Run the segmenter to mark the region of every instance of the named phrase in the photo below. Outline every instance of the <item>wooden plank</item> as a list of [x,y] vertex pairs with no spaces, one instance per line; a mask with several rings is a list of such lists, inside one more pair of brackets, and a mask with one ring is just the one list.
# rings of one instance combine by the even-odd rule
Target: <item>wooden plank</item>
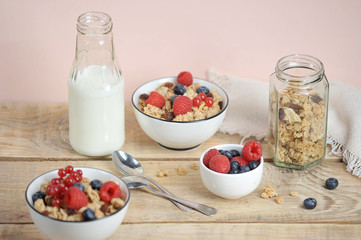
[[[151,195],[141,190],[132,190],[131,203],[124,223],[184,223],[188,222],[197,223],[203,222],[212,223],[327,223],[361,223],[361,190],[360,179],[346,172],[344,163],[340,162],[324,163],[306,171],[294,171],[287,169],[275,167],[272,163],[265,163],[263,179],[260,185],[252,194],[237,200],[225,200],[210,193],[202,184],[199,171],[190,168],[190,161],[142,161],[145,170],[145,174],[155,179],[166,187],[177,196],[194,201],[209,205],[218,209],[218,213],[212,217],[205,216],[195,211],[188,212],[182,212],[166,199]],[[18,161],[14,162],[0,161],[0,223],[32,223],[24,199],[24,193],[28,183],[37,176],[47,171],[60,168],[70,164],[77,166],[95,167],[119,174],[111,161]],[[280,197],[284,198],[284,203],[280,205],[275,203],[274,199],[264,199],[260,198],[261,189],[269,184],[276,188]],[[337,177],[340,183],[338,188],[332,191],[324,189],[324,181],[330,177]],[[302,201],[308,197],[315,197],[319,203],[314,210],[307,210],[302,207]],[[162,168],[166,169],[171,176],[157,179],[156,174]],[[177,176],[176,169],[180,164],[189,172],[184,176]],[[291,191],[300,192],[298,197],[288,196]]]
[[[254,223],[252,224],[218,223],[202,223],[198,224],[182,223],[169,224],[165,223],[157,224],[122,224],[113,235],[108,238],[108,240],[127,239],[137,240],[152,239],[169,239],[180,240],[187,239],[191,240],[196,239],[220,240],[225,239],[256,239],[279,240],[297,240],[301,239],[314,240],[326,239],[329,240],[359,240],[361,235],[361,224],[349,224],[345,225],[339,224],[263,224]],[[39,240],[48,239],[32,224],[0,224],[0,239],[6,239]]]
[[[69,144],[68,135],[68,109],[66,103],[0,103],[0,160],[22,161],[31,160],[57,160],[61,159],[78,160],[87,160],[91,159],[104,160],[109,160],[110,156],[99,158],[90,158],[79,154],[74,151]],[[194,149],[186,151],[174,151],[166,149],[160,146],[146,135],[141,129],[136,120],[130,103],[127,103],[125,108],[126,132],[126,141],[121,150],[128,152],[140,160],[165,160],[169,159],[178,160],[197,160],[203,151],[215,145],[230,143],[239,144],[243,138],[238,135],[232,135],[217,133],[211,138]],[[264,157],[267,161],[271,161],[269,152],[265,142],[261,141],[264,151]],[[338,161],[339,157],[327,155],[327,160]]]

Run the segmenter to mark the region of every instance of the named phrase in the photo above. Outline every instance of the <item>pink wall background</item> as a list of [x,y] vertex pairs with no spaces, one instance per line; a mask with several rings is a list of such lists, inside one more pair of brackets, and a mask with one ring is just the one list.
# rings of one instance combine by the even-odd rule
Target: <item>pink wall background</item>
[[85,11],[105,11],[113,18],[115,50],[126,81],[126,100],[130,101],[131,92],[142,83],[162,76],[173,76],[184,70],[191,71],[194,76],[205,78],[208,69],[248,78],[267,81],[279,58],[294,53],[303,53],[315,56],[323,61],[328,79],[337,79],[361,89],[360,65],[361,55],[361,1],[357,0],[305,0],[301,1],[281,0],[173,0],[136,0],[132,1],[118,0],[91,1],[87,0],[66,0],[60,1],[38,0],[27,1],[13,0],[0,0],[0,101],[36,101],[67,102],[67,81],[75,50],[76,18]]

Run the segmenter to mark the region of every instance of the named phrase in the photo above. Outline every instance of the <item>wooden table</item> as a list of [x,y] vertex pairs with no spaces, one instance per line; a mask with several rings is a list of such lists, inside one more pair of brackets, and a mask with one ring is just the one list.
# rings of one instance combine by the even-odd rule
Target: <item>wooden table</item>
[[[126,107],[126,142],[122,149],[137,158],[144,166],[146,175],[154,178],[177,196],[209,205],[216,208],[218,212],[214,217],[208,217],[196,211],[182,212],[169,201],[141,190],[132,190],[131,203],[123,223],[109,239],[278,239],[361,239],[361,180],[347,172],[344,164],[338,157],[329,157],[321,164],[305,171],[297,171],[275,167],[263,141],[265,164],[264,174],[261,184],[252,194],[237,200],[226,200],[209,193],[202,184],[199,171],[191,169],[191,163],[197,162],[201,153],[206,149],[214,145],[228,143],[240,143],[242,137],[234,135],[217,134],[195,149],[182,152],[168,150],[161,147],[146,136],[139,127],[129,103]],[[109,156],[102,158],[91,158],[80,155],[73,151],[68,142],[68,125],[67,104],[61,103],[0,103],[0,239],[46,239],[33,223],[25,204],[24,193],[29,181],[44,172],[63,167],[69,164],[77,167],[84,166],[100,168],[118,174]],[[276,188],[279,194],[284,200],[284,204],[278,204],[272,199],[260,199],[261,191],[267,184]],[[330,177],[336,177],[339,181],[339,187],[332,191],[324,189],[324,181]],[[303,200],[308,197],[315,197],[319,203],[314,210],[307,210],[302,207]],[[169,177],[159,178],[155,176],[162,167],[169,172]],[[180,164],[188,171],[185,176],[177,175],[176,169]],[[293,197],[289,195],[291,191],[298,191],[299,197]]]

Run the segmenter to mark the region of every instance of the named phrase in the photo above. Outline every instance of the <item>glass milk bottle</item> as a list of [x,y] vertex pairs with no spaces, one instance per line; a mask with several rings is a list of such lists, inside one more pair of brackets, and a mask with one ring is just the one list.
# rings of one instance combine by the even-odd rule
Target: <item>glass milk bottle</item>
[[124,81],[114,53],[112,28],[113,24],[110,16],[104,13],[98,12],[89,12],[79,16],[77,22],[77,29],[76,50],[75,57],[68,82],[69,122],[69,137],[70,143],[74,150],[81,154],[89,156],[102,156],[110,154],[114,151],[119,149],[123,145],[125,137],[124,131]]
[[269,108],[269,136],[268,141],[270,149],[275,165],[290,168],[302,170],[321,162],[325,158],[326,148],[329,85],[324,72],[323,64],[318,59],[307,55],[296,54],[281,58],[276,65],[275,72],[270,76]]

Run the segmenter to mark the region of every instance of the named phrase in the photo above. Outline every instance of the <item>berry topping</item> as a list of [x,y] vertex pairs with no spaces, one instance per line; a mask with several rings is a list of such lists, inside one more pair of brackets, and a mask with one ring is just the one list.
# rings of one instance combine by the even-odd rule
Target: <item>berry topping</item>
[[234,149],[230,150],[231,154],[232,152],[233,157],[241,156],[239,151]]
[[242,164],[243,165],[249,166],[249,162],[244,159],[244,157],[238,156],[237,157],[233,157],[232,156],[231,161],[237,161],[241,167]]
[[314,209],[316,207],[317,203],[316,199],[312,198],[308,198],[304,200],[303,204],[306,209]]
[[91,187],[95,190],[100,190],[101,186],[102,186],[102,182],[96,179],[94,181],[93,179],[90,183]]
[[53,185],[51,184],[47,186],[46,189],[46,194],[49,195],[53,196],[57,196],[60,190],[59,186],[57,185]]
[[80,183],[76,183],[72,186],[75,187],[79,188],[81,191],[85,192],[84,191],[84,185]]
[[54,178],[51,180],[51,184],[54,185],[59,185],[62,181],[62,179],[60,178]]
[[120,187],[114,182],[113,181],[109,181],[101,185],[99,194],[101,199],[105,202],[109,202],[108,203],[114,198],[118,198],[120,197],[122,192],[121,191]]
[[205,102],[208,107],[212,107],[214,102],[212,98],[208,97],[205,99]]
[[240,169],[232,169],[227,173],[230,174],[236,174],[240,173],[239,170]]
[[90,221],[95,219],[96,218],[93,210],[89,208],[87,209],[82,213],[82,217],[84,218],[84,221]]
[[233,169],[237,169],[238,170],[240,166],[239,162],[237,161],[232,160],[231,162],[230,160],[230,165],[231,171]]
[[60,198],[55,197],[55,198],[52,199],[51,204],[53,206],[55,206],[60,207],[61,203],[61,202]]
[[210,92],[208,88],[204,86],[200,86],[196,91],[199,95],[199,93],[204,93],[206,95]]
[[147,105],[149,104],[156,107],[161,108],[165,105],[165,98],[159,93],[155,91],[152,91],[150,94],[149,98],[145,101],[145,105]]
[[253,160],[249,162],[249,166],[251,170],[252,170],[258,167],[260,163],[260,161],[257,161]]
[[216,172],[223,173],[228,173],[230,169],[230,163],[227,157],[223,155],[217,155],[213,157],[212,158],[209,163],[209,165],[210,169]]
[[171,106],[173,106],[174,100],[180,95],[175,95],[173,96],[172,97],[170,101],[171,101]]
[[69,187],[74,185],[76,182],[74,178],[70,176],[69,176],[64,180],[64,184]]
[[186,71],[179,73],[177,77],[177,81],[178,83],[183,85],[188,86],[192,85],[193,81],[193,78],[191,73]]
[[70,165],[65,168],[66,173],[71,174],[74,170],[73,166]]
[[193,106],[195,107],[199,107],[202,101],[203,100],[199,97],[194,97],[192,101],[193,102]]
[[241,165],[239,169],[240,169],[240,173],[244,173],[249,171],[252,170],[248,167],[250,166],[245,165]]
[[41,191],[40,191],[36,192],[36,193],[32,195],[32,199],[33,203],[37,202],[35,201],[41,198],[42,199],[45,201],[45,199],[46,193]]
[[209,150],[205,155],[203,159],[203,164],[207,167],[209,168],[209,162],[212,158],[213,156],[220,155],[220,153],[217,149],[213,148]]
[[65,198],[64,198],[66,206],[71,209],[77,210],[87,205],[88,203],[88,199],[84,192],[79,189],[80,188],[74,187],[70,187],[66,193],[65,194]]
[[174,86],[173,90],[176,95],[182,95],[186,92],[186,88],[182,85],[180,84],[178,84]]
[[227,150],[223,150],[222,153],[222,155],[224,155],[230,160],[231,160],[233,156],[231,152]]
[[247,161],[257,160],[261,158],[262,154],[262,147],[258,142],[252,141],[248,141],[244,146],[242,150],[242,154]]
[[66,176],[66,170],[64,169],[59,169],[58,172],[59,177],[62,178]]
[[338,180],[335,178],[330,178],[326,180],[325,185],[327,189],[331,190],[335,189],[338,185]]
[[196,96],[199,97],[200,97],[203,102],[206,98],[207,97],[206,94],[202,93],[200,93]]
[[189,97],[185,96],[180,96],[175,99],[173,104],[174,116],[182,115],[187,113],[188,112],[192,111],[192,101]]

